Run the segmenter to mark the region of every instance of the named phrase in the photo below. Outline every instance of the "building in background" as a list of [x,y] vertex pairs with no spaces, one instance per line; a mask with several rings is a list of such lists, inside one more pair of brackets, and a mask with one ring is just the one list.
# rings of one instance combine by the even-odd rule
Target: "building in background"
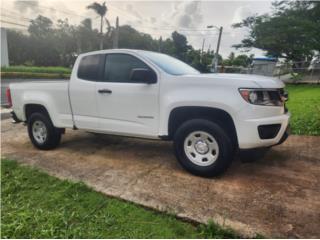
[[1,67],[4,66],[9,66],[8,49],[7,37],[7,33],[5,28],[1,28]]
[[252,74],[262,75],[269,76],[273,76],[274,71],[276,64],[278,60],[275,58],[265,57],[262,57],[258,58],[254,58],[252,64]]

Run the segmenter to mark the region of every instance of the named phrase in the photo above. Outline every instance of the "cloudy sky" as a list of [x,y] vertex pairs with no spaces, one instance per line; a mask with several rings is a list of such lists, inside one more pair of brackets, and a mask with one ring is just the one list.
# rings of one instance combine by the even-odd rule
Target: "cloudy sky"
[[[120,20],[120,25],[129,24],[141,32],[149,33],[156,38],[162,37],[163,38],[169,37],[172,31],[176,30],[186,35],[189,43],[196,49],[200,49],[202,45],[203,39],[205,39],[204,49],[206,50],[210,47],[215,50],[218,36],[216,29],[206,29],[207,25],[223,26],[223,32],[220,52],[225,58],[229,55],[231,51],[238,53],[231,45],[239,43],[246,34],[245,29],[232,29],[231,25],[250,15],[267,13],[271,11],[271,1],[106,1],[108,8],[107,17],[113,26],[118,15]],[[98,26],[99,20],[93,11],[86,9],[86,6],[95,1],[100,2],[104,0],[69,0],[67,1],[55,0],[21,1],[9,0],[1,0],[1,12],[2,26],[25,29],[27,28],[23,25],[28,25],[28,21],[40,14],[50,17],[54,21],[60,18],[68,18],[71,23],[77,24],[86,17],[92,18],[96,28]],[[261,56],[264,53],[257,49],[250,51],[257,56]]]

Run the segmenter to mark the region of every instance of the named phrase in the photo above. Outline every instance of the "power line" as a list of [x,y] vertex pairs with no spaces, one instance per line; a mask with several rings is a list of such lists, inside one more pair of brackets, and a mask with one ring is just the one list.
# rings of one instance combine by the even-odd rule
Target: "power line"
[[7,12],[10,14],[12,14],[18,17],[23,18],[27,20],[33,20],[31,18],[27,18],[27,17],[21,15],[21,13],[16,12],[5,8],[1,7],[2,10],[6,12],[1,12],[2,15],[3,13],[7,14]]
[[[135,26],[134,27],[147,29],[151,29],[159,31],[170,31],[189,32],[212,32],[212,29],[206,29],[188,28],[184,28],[172,26],[169,26],[165,28],[159,27],[149,26],[143,25],[143,26],[135,24]],[[87,18],[87,17],[77,14],[74,13],[70,11],[59,10],[53,7],[44,6],[42,5],[38,5],[38,7],[63,13],[68,15],[79,16],[77,17]],[[109,8],[111,8],[119,12],[121,12],[125,13],[124,15],[133,17],[139,19],[138,17],[113,6],[109,6]],[[2,7],[3,10],[8,11],[15,15],[20,16],[20,18],[30,21],[33,19],[31,19],[23,16],[19,13],[3,8]],[[207,33],[199,33],[199,35],[204,35]],[[209,34],[212,35],[216,35],[214,34]]]
[[71,15],[83,18],[88,18],[85,16],[83,16],[75,13],[69,10],[68,11],[64,10],[59,10],[53,7],[45,6],[41,5],[37,5],[37,7],[50,10],[53,11],[51,10],[63,13],[69,15]]
[[[145,26],[140,26],[135,24],[134,28],[151,29],[155,30],[156,31],[164,31],[162,32],[169,31],[171,32],[176,31],[181,32],[185,35],[191,37],[200,37],[207,36],[205,37],[215,36],[218,34],[216,33],[211,33],[213,29],[207,29],[187,28],[183,28],[179,27],[169,26],[165,28],[159,27],[149,26],[143,25]],[[56,9],[56,8],[39,5],[38,6],[38,7],[56,11],[64,13],[64,14],[77,16],[85,18],[84,16],[69,12],[61,10]],[[23,16],[19,13],[3,8],[2,9],[18,16],[25,21],[26,21],[30,22],[32,19]],[[111,6],[108,6],[115,10],[119,12],[125,12],[125,16],[129,16],[128,13],[115,7]],[[6,23],[11,24],[15,24],[15,25],[27,27],[28,26],[19,23],[6,21],[4,20]],[[16,16],[7,15],[8,18],[12,18],[16,20]],[[138,17],[131,14],[129,15],[136,18],[138,18]],[[223,33],[226,34],[230,34],[227,32]]]
[[[168,26],[165,28],[160,28],[152,26],[147,26],[143,25],[145,26],[140,26],[140,28],[148,28],[158,30],[170,31],[174,30],[185,31],[213,31],[213,29],[207,29],[189,28],[185,28],[172,26]],[[122,12],[125,16],[130,17],[136,18],[138,20],[142,20],[139,17],[129,13],[122,9],[114,7],[115,6],[109,6],[107,7],[116,10],[114,11]]]
[[141,28],[147,28],[156,30],[167,31],[171,31],[173,30],[185,32],[197,32],[201,31],[206,32],[212,32],[212,30],[204,29],[185,29],[177,27],[171,26],[173,27],[167,28],[156,27],[146,26],[138,26]]
[[[45,6],[41,5],[37,5],[38,8],[47,9],[47,10],[56,11],[67,15],[80,17],[83,18],[88,18],[85,16],[83,16],[75,13],[69,10],[69,11],[64,10],[60,10],[53,7]],[[21,13],[18,13],[11,10],[6,9],[2,7],[1,7],[3,10],[11,12],[12,14],[21,15]]]
[[16,20],[24,21],[29,23],[31,20],[26,20],[22,18],[19,19],[18,20],[16,16],[9,15],[5,14],[5,16],[2,12],[1,17],[2,17],[11,19]]
[[29,26],[21,24],[8,21],[0,19],[1,22],[14,25],[18,26],[29,27]]

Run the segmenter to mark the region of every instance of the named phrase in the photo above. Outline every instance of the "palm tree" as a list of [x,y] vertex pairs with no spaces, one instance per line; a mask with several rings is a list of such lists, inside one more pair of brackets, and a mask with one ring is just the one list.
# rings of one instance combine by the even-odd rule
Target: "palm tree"
[[106,14],[108,9],[107,10],[106,2],[100,4],[96,2],[93,3],[87,6],[87,9],[91,9],[95,11],[100,17],[100,46],[100,50],[103,49],[103,31],[102,33],[103,25],[103,19]]

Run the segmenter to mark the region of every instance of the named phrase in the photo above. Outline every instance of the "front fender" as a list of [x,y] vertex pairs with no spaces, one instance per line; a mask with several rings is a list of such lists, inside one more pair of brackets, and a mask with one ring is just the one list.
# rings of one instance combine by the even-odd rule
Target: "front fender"
[[[193,87],[188,89],[184,88],[180,90],[173,91],[169,91],[162,99],[160,104],[162,104],[160,114],[160,120],[159,135],[164,136],[168,135],[168,125],[170,114],[173,110],[179,107],[205,107],[223,110],[229,114],[234,121],[236,117],[237,109],[241,109],[241,103],[235,96],[230,89],[220,89],[223,87],[217,87],[216,89],[208,88],[210,89],[205,89],[198,87]],[[237,92],[236,88],[235,90],[236,94]]]

